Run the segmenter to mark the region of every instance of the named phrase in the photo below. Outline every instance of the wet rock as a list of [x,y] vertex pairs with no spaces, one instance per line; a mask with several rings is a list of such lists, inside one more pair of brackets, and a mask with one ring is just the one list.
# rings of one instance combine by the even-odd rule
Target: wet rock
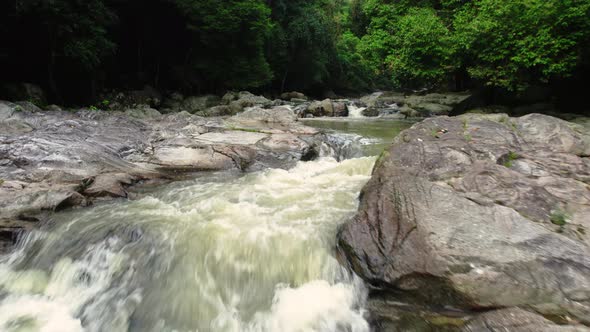
[[303,104],[307,102],[307,99],[292,98],[290,101],[295,104]]
[[203,96],[195,96],[189,97],[183,100],[180,106],[181,109],[193,114],[199,112],[204,111],[208,108],[219,105],[221,101],[218,96],[212,95],[207,95]]
[[334,102],[333,105],[333,116],[338,117],[347,117],[349,114],[348,108],[345,102]]
[[304,101],[308,99],[303,93],[294,91],[292,92],[281,93],[280,98],[284,100],[291,101],[294,99],[300,100],[304,100]]
[[222,104],[227,105],[229,105],[231,102],[236,100],[239,99],[239,93],[234,91],[230,91],[226,93],[225,93],[222,98]]
[[105,173],[97,176],[89,181],[90,183],[87,188],[83,190],[84,195],[92,197],[127,197],[127,193],[125,187],[130,185],[137,181],[138,178],[129,174],[123,173]]
[[401,133],[390,148],[377,162],[372,179],[362,191],[359,212],[339,233],[339,251],[356,273],[377,288],[401,290],[408,292],[419,291],[424,283],[432,278],[446,287],[440,287],[441,297],[459,298],[464,307],[474,309],[525,306],[544,314],[568,314],[583,322],[590,322],[590,240],[586,230],[590,225],[590,164],[586,155],[588,146],[583,133],[573,124],[547,116],[534,114],[519,118],[477,115],[455,118],[439,117],[426,120]]
[[229,106],[231,109],[232,114],[236,114],[241,112],[245,110],[245,108],[252,107],[257,106],[255,107],[260,107],[264,108],[272,106],[273,102],[266,98],[262,96],[257,96],[247,91],[243,91],[238,93],[234,95],[236,99],[230,102]]
[[216,118],[205,118],[185,112],[162,115],[147,106],[122,112],[114,111],[79,110],[75,112],[48,111],[32,113],[18,110],[18,105],[0,102],[0,159],[0,219],[34,216],[43,211],[54,211],[73,206],[83,206],[97,198],[127,197],[127,187],[139,181],[173,177],[177,171],[190,171],[235,169],[244,171],[269,167],[289,168],[307,155],[322,138],[315,129],[302,125],[289,107],[276,107],[272,109],[252,108],[228,119]]
[[308,107],[306,114],[310,114],[314,116],[315,117],[321,117],[323,116],[330,117],[334,116],[334,107],[331,99],[325,99],[325,100],[312,102]]
[[52,105],[48,105],[45,109],[45,110],[55,112],[59,112],[63,111],[61,107],[57,105],[51,104]]
[[236,122],[245,124],[250,123],[264,123],[268,124],[291,125],[297,121],[297,117],[293,111],[285,107],[278,107],[271,109],[253,108],[237,115],[230,120]]
[[395,105],[399,109],[400,113],[410,117],[425,117],[443,115],[447,115],[472,95],[465,93],[435,93],[423,95],[415,94],[411,94],[407,95],[400,92],[390,91],[392,92],[378,92],[361,98],[361,101],[366,104],[368,108],[365,112],[365,116],[378,116],[382,115],[381,110],[391,108]]
[[502,331],[525,332],[589,332],[590,328],[582,325],[558,325],[547,319],[537,314],[518,308],[507,309],[492,311],[480,315],[468,323],[461,331],[464,332],[489,332]]
[[33,227],[34,227],[35,223],[34,221],[20,221],[8,219],[0,219],[0,255],[7,253],[12,249],[17,242],[20,236]]
[[0,121],[0,132],[1,132],[7,135],[13,135],[27,133],[33,131],[33,128],[24,121],[20,119],[16,118],[12,118]]
[[151,163],[160,165],[164,168],[176,169],[205,170],[221,170],[233,168],[234,164],[231,158],[215,151],[213,147],[207,146],[196,146],[192,147],[178,146],[164,146],[155,149]]
[[0,101],[0,121],[6,120],[7,119],[11,117],[17,110],[17,105],[10,102],[4,101]]
[[27,101],[20,101],[18,102],[15,103],[24,111],[31,112],[41,112],[42,110],[37,106],[31,102]]
[[235,110],[230,107],[226,105],[219,105],[221,106],[216,106],[209,108],[204,111],[200,112],[197,112],[197,115],[208,117],[217,116],[222,116],[233,115]]
[[144,105],[145,106],[133,109],[129,109],[125,111],[125,114],[131,117],[137,118],[140,119],[153,118],[157,118],[161,116],[162,114],[158,111],[149,107],[150,106]]

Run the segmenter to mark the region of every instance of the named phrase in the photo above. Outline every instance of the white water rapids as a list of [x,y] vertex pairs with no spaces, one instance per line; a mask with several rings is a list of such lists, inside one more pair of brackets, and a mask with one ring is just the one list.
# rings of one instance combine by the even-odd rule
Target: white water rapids
[[336,261],[333,250],[337,227],[356,211],[359,191],[369,178],[375,158],[364,157],[339,162],[329,159],[300,163],[289,171],[273,169],[245,175],[226,173],[208,174],[197,179],[169,184],[154,191],[145,191],[138,200],[105,203],[91,208],[56,214],[51,224],[26,236],[12,255],[0,258],[0,331],[20,332],[129,331],[243,331],[322,332],[339,331],[362,332],[370,330],[362,315],[366,291],[361,281],[349,274]]
[[349,105],[348,107],[349,113],[349,117],[352,118],[364,118],[364,116],[362,112],[366,110],[368,108],[364,107],[360,107],[353,105]]

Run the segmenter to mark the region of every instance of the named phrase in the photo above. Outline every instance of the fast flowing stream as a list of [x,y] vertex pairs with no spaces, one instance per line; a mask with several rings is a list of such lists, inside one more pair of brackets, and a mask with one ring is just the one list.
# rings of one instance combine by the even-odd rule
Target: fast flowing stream
[[[49,224],[24,236],[14,254],[0,258],[0,331],[20,332],[29,331],[56,332],[83,331],[341,331],[361,332],[370,330],[362,312],[366,291],[361,281],[347,273],[335,260],[333,249],[337,227],[356,211],[359,191],[369,178],[375,157],[365,156],[338,162],[330,158],[300,163],[290,171],[271,169],[246,175],[226,172],[203,174],[194,179],[173,183],[154,189],[143,189],[135,200],[104,203],[94,207],[55,214]],[[410,124],[393,123],[381,132],[369,134],[368,145],[379,147]],[[343,130],[342,125],[328,122],[316,125]],[[372,155],[376,150],[368,148],[365,154]]]

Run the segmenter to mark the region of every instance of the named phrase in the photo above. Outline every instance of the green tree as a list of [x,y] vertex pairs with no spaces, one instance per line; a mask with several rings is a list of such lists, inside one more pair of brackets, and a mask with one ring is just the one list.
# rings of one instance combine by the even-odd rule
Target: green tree
[[338,76],[339,81],[339,86],[348,90],[363,90],[370,89],[373,85],[373,79],[369,65],[365,60],[359,51],[360,40],[355,34],[350,31],[345,31],[339,38],[337,42],[338,63],[340,67],[340,72]]
[[364,36],[360,47],[361,51],[368,60],[375,75],[379,76],[388,77],[393,85],[399,87],[420,87],[439,84],[453,68],[452,63],[454,48],[451,42],[451,33],[434,10],[429,8],[410,7],[409,9],[399,6],[390,5],[376,6],[374,2],[368,2],[367,12],[377,15],[372,21],[368,34]]
[[278,26],[271,37],[269,50],[269,54],[277,80],[276,84],[281,91],[289,88],[308,89],[328,83],[331,77],[336,57],[335,43],[336,37],[335,21],[331,13],[333,9],[329,1],[278,0],[273,2],[273,18]]
[[463,8],[456,16],[454,23],[456,31],[454,39],[460,50],[471,76],[484,81],[487,85],[515,90],[522,90],[532,83],[547,83],[552,77],[563,77],[571,75],[582,60],[582,55],[590,40],[590,0],[580,0],[547,1],[543,0],[477,0]]
[[189,52],[199,87],[207,83],[209,88],[253,88],[263,86],[271,80],[272,76],[271,69],[264,55],[264,46],[266,38],[271,30],[270,10],[262,0],[230,0],[226,1],[210,0],[172,0],[187,19],[187,26],[194,36],[194,48]]
[[106,56],[111,54],[115,49],[115,45],[108,34],[108,29],[116,20],[116,16],[105,4],[102,0],[57,0],[53,1],[37,0],[17,1],[16,8],[18,16],[34,17],[43,27],[44,40],[47,44],[47,80],[52,93],[60,99],[55,77],[55,70],[58,60],[66,58],[68,63],[80,66],[83,70],[90,72],[98,67]]

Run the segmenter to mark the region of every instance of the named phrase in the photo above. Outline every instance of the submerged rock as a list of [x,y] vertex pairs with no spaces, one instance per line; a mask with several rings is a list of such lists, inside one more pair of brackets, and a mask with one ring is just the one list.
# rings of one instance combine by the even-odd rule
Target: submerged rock
[[437,297],[436,304],[457,303],[468,309],[481,309],[523,306],[547,315],[567,315],[586,323],[590,322],[590,238],[586,231],[590,226],[590,169],[588,132],[577,125],[536,113],[519,118],[510,118],[505,115],[473,115],[455,118],[441,117],[428,119],[401,133],[390,148],[377,161],[372,179],[363,189],[358,215],[341,229],[338,238],[338,251],[356,273],[376,288],[421,293],[426,285],[436,282],[440,287],[428,290]]

